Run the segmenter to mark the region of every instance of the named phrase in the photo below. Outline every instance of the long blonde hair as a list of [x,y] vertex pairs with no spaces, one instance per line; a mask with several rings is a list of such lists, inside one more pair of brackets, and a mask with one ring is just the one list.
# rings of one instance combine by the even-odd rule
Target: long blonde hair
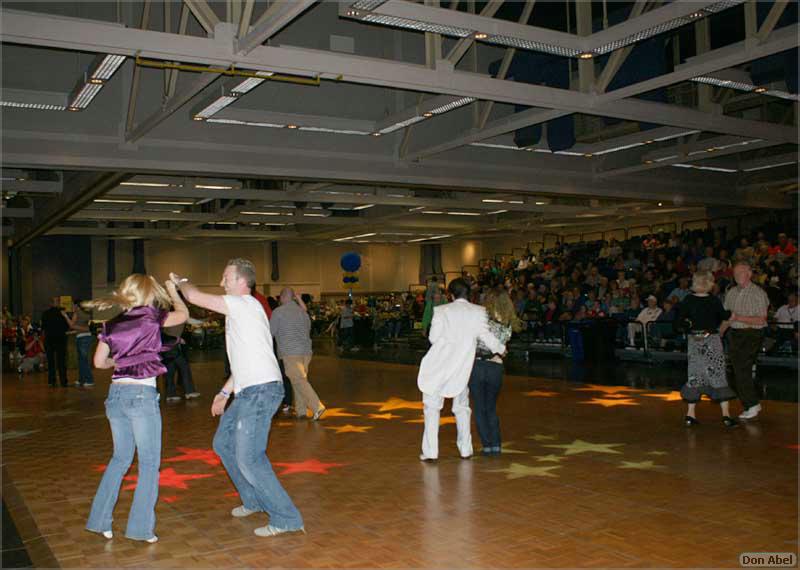
[[497,292],[491,290],[487,295],[484,304],[488,314],[489,318],[494,320],[505,326],[511,327],[514,332],[519,332],[522,328],[522,323],[518,317],[513,303],[506,291]]
[[81,304],[85,309],[93,309],[106,310],[114,307],[118,307],[126,311],[136,307],[148,305],[152,303],[161,308],[167,309],[173,304],[166,291],[152,276],[135,273],[124,279],[117,289],[107,296],[87,301]]

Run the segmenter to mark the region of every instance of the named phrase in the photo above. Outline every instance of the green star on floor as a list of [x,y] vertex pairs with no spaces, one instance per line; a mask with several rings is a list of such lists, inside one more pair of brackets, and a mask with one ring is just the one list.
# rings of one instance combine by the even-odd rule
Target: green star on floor
[[555,440],[557,436],[540,434],[536,434],[531,436],[525,436],[529,439],[532,439],[536,441],[548,441]]
[[620,443],[597,444],[577,439],[570,444],[551,444],[545,445],[545,447],[556,448],[560,448],[565,450],[564,455],[573,455],[581,453],[590,452],[614,454],[619,454],[622,452],[611,448],[625,445]]
[[553,454],[549,455],[541,456],[536,457],[537,461],[544,462],[555,462],[557,463],[565,459],[564,456],[552,455]]
[[486,470],[490,472],[506,473],[506,478],[510,480],[531,476],[550,477],[556,477],[558,476],[549,472],[560,467],[559,465],[543,467],[533,467],[518,463],[512,463],[508,468],[500,469]]
[[650,470],[659,470],[664,469],[664,466],[656,465],[652,461],[632,462],[623,461],[618,467],[621,469],[627,469]]
[[506,444],[501,445],[501,452],[504,454],[527,454],[530,452],[519,450],[514,449],[510,446],[515,442],[509,442]]

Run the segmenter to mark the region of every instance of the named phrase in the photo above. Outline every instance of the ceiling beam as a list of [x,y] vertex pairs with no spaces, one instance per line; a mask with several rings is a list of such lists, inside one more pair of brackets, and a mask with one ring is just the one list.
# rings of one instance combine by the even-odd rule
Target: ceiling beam
[[168,228],[134,228],[82,227],[62,226],[48,230],[47,235],[78,235],[101,236],[124,238],[190,238],[265,239],[271,240],[276,239],[289,239],[297,237],[298,233],[294,231],[236,230],[194,230],[176,233],[174,229]]
[[317,1],[315,0],[274,0],[267,10],[253,25],[247,34],[234,40],[234,52],[244,55],[261,45],[296,18]]
[[208,35],[213,34],[216,25],[220,23],[220,19],[205,0],[184,0],[184,2]]
[[31,226],[23,236],[12,245],[16,247],[21,247],[55,227],[83,208],[97,198],[131,176],[126,173],[117,172],[94,174],[88,177],[78,176],[71,181],[62,193],[52,200],[47,206],[36,211]]
[[[475,42],[474,36],[470,36],[459,39],[447,54],[446,59],[455,66],[461,59]],[[479,14],[480,17],[492,18],[497,11],[502,5],[505,0],[489,0]]]
[[6,180],[2,181],[2,193],[12,192],[28,194],[58,194],[62,192],[63,186],[61,181],[43,181],[26,179],[24,180]]

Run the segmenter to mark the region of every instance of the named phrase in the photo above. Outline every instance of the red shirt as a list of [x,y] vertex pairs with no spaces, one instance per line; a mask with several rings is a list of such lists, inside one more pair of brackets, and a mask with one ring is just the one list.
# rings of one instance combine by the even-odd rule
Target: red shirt
[[792,244],[787,242],[783,249],[779,244],[769,249],[769,253],[772,255],[776,255],[781,253],[787,256],[792,256],[796,254],[797,250]]
[[267,298],[257,291],[253,292],[253,296],[262,306],[265,312],[268,319],[271,319],[272,314],[272,310],[269,305]]

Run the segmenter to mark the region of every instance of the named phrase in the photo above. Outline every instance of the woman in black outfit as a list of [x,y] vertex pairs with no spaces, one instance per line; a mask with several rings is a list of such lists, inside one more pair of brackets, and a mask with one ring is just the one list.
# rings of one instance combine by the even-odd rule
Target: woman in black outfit
[[678,308],[678,316],[674,323],[676,329],[686,333],[688,338],[688,379],[679,392],[688,406],[684,424],[689,427],[699,424],[695,414],[695,408],[703,393],[720,404],[725,427],[735,427],[739,423],[729,415],[729,401],[736,398],[736,394],[727,384],[725,357],[721,337],[727,327],[727,322],[732,316],[731,311],[726,311],[718,298],[709,294],[715,284],[712,273],[703,271],[694,273],[692,285],[693,294],[687,295]]

